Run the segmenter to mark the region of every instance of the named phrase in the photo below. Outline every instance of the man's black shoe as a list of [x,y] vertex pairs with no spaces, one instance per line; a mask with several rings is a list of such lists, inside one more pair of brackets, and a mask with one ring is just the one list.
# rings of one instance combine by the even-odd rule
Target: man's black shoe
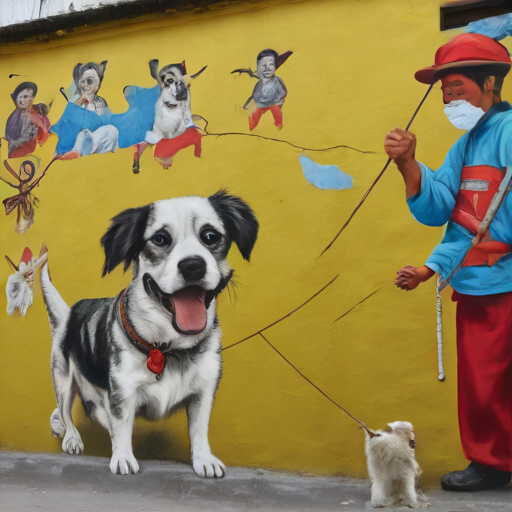
[[445,475],[441,478],[441,485],[444,490],[459,491],[475,491],[491,489],[509,484],[511,480],[511,472],[499,470],[485,466],[476,462],[472,462],[465,470],[452,472]]

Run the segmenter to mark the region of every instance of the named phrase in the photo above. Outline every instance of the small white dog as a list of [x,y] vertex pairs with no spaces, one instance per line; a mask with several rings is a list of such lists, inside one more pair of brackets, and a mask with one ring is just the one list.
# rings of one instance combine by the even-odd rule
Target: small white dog
[[421,471],[415,457],[415,437],[413,427],[409,422],[396,421],[388,424],[388,428],[384,430],[378,430],[372,435],[367,432],[365,444],[368,471],[371,483],[371,502],[373,507],[390,507],[407,506],[413,508],[428,505],[418,487],[418,482]]
[[109,432],[112,443],[111,472],[124,474],[137,473],[140,467],[132,452],[132,429],[135,416],[151,419],[161,419],[184,407],[187,411],[193,468],[200,477],[221,477],[224,473],[224,464],[210,452],[208,428],[213,401],[221,375],[221,334],[216,313],[216,296],[228,285],[233,273],[226,259],[231,243],[235,242],[243,257],[248,260],[257,237],[258,223],[251,208],[241,199],[222,191],[210,197],[185,197],[163,200],[143,207],[126,210],[117,215],[101,240],[105,253],[104,276],[122,263],[125,270],[133,263],[133,280],[117,297],[82,300],[69,308],[50,280],[46,263],[41,271],[41,282],[52,334],[51,370],[58,408],[52,413],[50,421],[54,435],[63,435],[62,449],[69,453],[82,453],[84,446],[79,433],[72,421],[71,410],[77,393],[80,397],[86,413]]

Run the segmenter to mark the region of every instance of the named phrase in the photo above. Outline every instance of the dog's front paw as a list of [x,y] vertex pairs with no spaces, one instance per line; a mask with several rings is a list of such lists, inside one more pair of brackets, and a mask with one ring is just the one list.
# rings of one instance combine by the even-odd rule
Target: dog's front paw
[[210,453],[198,455],[193,457],[193,468],[197,475],[203,477],[223,477],[225,474],[225,466],[220,460]]
[[132,453],[114,453],[111,459],[110,464],[110,469],[113,474],[120,474],[122,475],[135,474],[139,472],[139,465],[137,461]]
[[70,454],[82,454],[84,449],[84,445],[82,441],[79,433],[75,430],[74,432],[67,430],[62,443],[62,450]]
[[58,408],[56,408],[53,412],[50,418],[50,424],[53,437],[63,437],[66,429],[61,420]]

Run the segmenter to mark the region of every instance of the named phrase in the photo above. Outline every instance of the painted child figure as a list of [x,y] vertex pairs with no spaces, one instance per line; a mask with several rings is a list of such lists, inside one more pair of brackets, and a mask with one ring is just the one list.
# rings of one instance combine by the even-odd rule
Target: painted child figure
[[417,71],[414,78],[423,83],[432,84],[441,79],[445,114],[455,127],[468,130],[450,149],[442,166],[435,172],[415,160],[416,138],[412,133],[397,129],[388,133],[385,140],[385,151],[393,159],[404,179],[409,209],[418,221],[429,226],[448,225],[444,238],[422,267],[405,267],[398,272],[395,284],[402,289],[411,290],[437,273],[444,279],[449,277],[457,307],[458,408],[460,434],[464,456],[472,462],[465,470],[448,473],[440,479],[444,490],[473,491],[493,488],[509,484],[512,472],[512,395],[510,391],[512,383],[512,195],[507,195],[488,230],[483,230],[481,224],[504,176],[506,169],[512,165],[512,105],[501,100],[501,89],[504,77],[510,70],[511,60],[506,48],[492,39],[478,34],[461,34],[437,50],[434,65]]
[[23,157],[35,151],[37,143],[41,146],[45,143],[49,136],[50,128],[50,123],[47,115],[48,111],[48,107],[42,103],[35,105],[33,104],[37,91],[37,85],[32,82],[24,82],[17,86],[11,97],[15,104],[16,109],[9,117],[6,124],[5,138],[8,142],[8,154],[9,158],[14,158]]
[[[281,55],[271,49],[266,49],[259,53],[257,57],[257,72],[253,73],[251,69],[236,69],[231,73],[240,72],[238,73],[246,72],[252,77],[259,79],[254,88],[252,95],[246,102],[243,108],[252,111],[249,121],[249,127],[251,131],[256,128],[263,114],[268,111],[272,113],[275,126],[280,129],[283,127],[282,106],[283,105],[287,94],[287,90],[283,80],[279,77],[275,75],[276,70],[281,66],[292,53],[289,51]],[[251,101],[256,107],[255,109],[250,107]]]
[[58,122],[51,130],[59,135],[59,140],[56,151],[62,160],[69,160],[93,154],[99,154],[116,151],[118,146],[119,131],[116,127],[110,124],[111,113],[105,99],[98,95],[105,73],[107,61],[104,61],[100,64],[90,62],[76,65],[73,71],[73,77],[76,89],[75,94],[70,99],[62,116]]

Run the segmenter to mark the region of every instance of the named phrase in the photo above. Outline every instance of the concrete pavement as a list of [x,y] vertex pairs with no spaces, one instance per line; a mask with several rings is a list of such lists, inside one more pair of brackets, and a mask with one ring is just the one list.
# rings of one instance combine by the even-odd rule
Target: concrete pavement
[[[0,452],[0,512],[93,512],[190,512],[301,511],[338,511],[342,512],[371,511],[369,482],[362,480],[300,476],[258,469],[228,468],[226,477],[216,480],[197,477],[190,466],[172,462],[140,461],[141,474],[129,476],[117,476],[110,473],[108,459],[94,457],[11,452]],[[437,489],[426,489],[425,493],[431,504],[429,512],[512,512],[512,485],[496,490],[470,494],[450,493]]]

